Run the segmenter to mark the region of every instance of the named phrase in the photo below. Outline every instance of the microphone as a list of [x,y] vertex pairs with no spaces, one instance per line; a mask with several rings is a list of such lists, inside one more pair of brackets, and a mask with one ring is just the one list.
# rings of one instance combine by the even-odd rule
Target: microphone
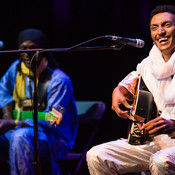
[[108,35],[107,35],[104,37],[113,41],[117,41],[118,43],[130,45],[138,48],[143,48],[145,44],[145,42],[143,40],[139,39],[135,39],[123,37]]

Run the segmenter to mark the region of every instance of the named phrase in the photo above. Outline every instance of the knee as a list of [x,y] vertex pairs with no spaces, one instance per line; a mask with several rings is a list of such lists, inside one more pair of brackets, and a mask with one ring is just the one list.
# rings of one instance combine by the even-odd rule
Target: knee
[[88,164],[93,164],[94,165],[99,162],[99,161],[104,153],[102,150],[103,149],[99,147],[101,146],[95,146],[93,147],[88,151],[86,155],[86,159]]
[[156,174],[159,173],[161,174],[162,173],[164,174],[169,169],[171,165],[171,161],[169,157],[161,151],[158,151],[158,152],[152,155],[150,159],[150,163],[149,166],[150,170],[153,174],[156,173]]
[[96,148],[92,147],[89,151],[87,151],[86,155],[86,159],[88,163],[93,159],[94,159],[95,155],[94,156],[95,152],[94,149]]
[[90,173],[91,174],[95,175],[100,174],[105,174],[104,171],[105,173],[107,168],[108,169],[106,166],[104,159],[104,152],[105,152],[103,147],[99,145],[97,146],[92,147],[87,153],[86,156],[87,165]]
[[33,137],[29,136],[29,132],[31,135],[31,132],[26,128],[21,128],[13,132],[13,134],[11,136],[10,141],[10,145],[14,147],[18,146],[22,146],[23,143],[25,143],[29,142],[30,139],[28,139]]

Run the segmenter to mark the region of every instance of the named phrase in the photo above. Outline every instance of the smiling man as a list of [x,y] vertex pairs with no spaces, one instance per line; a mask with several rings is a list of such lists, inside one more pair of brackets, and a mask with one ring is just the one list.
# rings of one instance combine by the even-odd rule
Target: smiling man
[[166,63],[170,58],[173,53],[174,53],[175,47],[175,15],[168,12],[161,12],[163,13],[159,13],[153,16],[151,22],[150,26],[151,36],[153,40],[153,41],[157,47],[158,47],[162,54],[162,56]]
[[[121,139],[102,144],[95,146],[87,152],[87,160],[89,171],[91,175],[106,175],[131,173],[144,171],[153,175],[175,175],[175,105],[175,32],[175,7],[171,5],[162,5],[156,7],[151,13],[150,28],[151,36],[154,44],[147,58],[143,59],[142,62],[137,65],[136,71],[132,72],[123,79],[114,90],[112,96],[112,108],[120,118],[131,119],[129,111],[134,107],[127,102],[129,101],[133,101],[135,93],[135,85],[141,75],[148,89],[152,94],[158,110],[158,114],[156,118],[150,120],[139,127],[140,133],[145,132],[144,141],[141,145],[136,142],[128,143],[129,139]],[[124,105],[124,106],[130,110],[124,110],[120,105]]]

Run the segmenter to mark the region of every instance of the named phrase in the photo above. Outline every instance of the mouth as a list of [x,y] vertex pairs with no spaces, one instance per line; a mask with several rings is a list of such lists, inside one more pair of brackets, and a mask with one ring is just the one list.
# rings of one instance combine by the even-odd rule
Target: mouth
[[168,41],[169,37],[160,37],[162,38],[158,38],[157,41],[161,44],[166,44]]
[[24,64],[29,68],[31,64],[31,60],[29,59],[23,59]]

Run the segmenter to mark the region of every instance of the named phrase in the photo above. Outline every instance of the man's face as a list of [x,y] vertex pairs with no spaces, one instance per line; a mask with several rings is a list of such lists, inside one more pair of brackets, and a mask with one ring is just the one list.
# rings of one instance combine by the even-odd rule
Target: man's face
[[152,17],[150,25],[151,36],[153,41],[160,50],[162,53],[162,55],[170,55],[174,53],[175,49],[175,15],[172,14],[168,12],[162,12],[164,13],[159,13]]
[[[38,48],[38,45],[32,41],[30,40],[26,40],[28,41],[24,41],[24,42],[20,44],[19,49],[21,50],[34,49]],[[30,65],[31,59],[33,52],[27,52],[29,53],[23,52],[25,53],[20,53],[20,60],[24,62],[24,63],[29,69]]]

